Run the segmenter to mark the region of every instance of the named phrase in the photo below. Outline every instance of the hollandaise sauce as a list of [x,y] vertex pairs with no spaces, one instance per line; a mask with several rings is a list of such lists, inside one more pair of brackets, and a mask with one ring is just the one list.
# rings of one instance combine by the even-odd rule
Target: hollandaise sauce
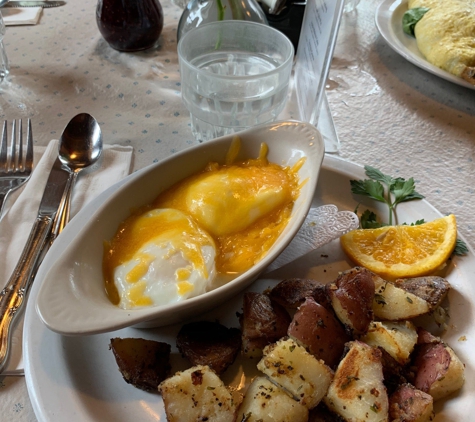
[[123,222],[112,240],[105,243],[104,272],[107,292],[111,301],[127,309],[171,303],[198,295],[244,272],[263,258],[288,223],[294,203],[300,191],[298,172],[304,162],[304,158],[292,167],[285,167],[269,162],[267,158],[268,146],[262,143],[259,157],[239,162],[234,162],[240,147],[237,137],[223,165],[211,161],[202,171],[183,180],[162,193],[150,204],[136,212]]

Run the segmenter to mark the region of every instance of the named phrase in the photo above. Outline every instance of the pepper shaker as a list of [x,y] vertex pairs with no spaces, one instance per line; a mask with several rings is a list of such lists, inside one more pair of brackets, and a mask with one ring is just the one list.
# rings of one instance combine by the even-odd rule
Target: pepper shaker
[[153,47],[157,41],[163,29],[163,13],[161,5],[158,0],[98,0],[96,11],[96,19],[98,27],[102,35],[111,47],[119,51],[130,52],[144,50]]

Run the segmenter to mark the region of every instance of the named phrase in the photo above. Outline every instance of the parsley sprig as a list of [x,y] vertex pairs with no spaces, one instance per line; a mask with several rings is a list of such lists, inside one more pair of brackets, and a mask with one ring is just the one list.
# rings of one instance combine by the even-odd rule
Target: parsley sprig
[[455,248],[453,252],[454,255],[464,255],[468,254],[469,250],[465,242],[458,238],[457,239]]
[[[417,199],[423,199],[424,196],[415,191],[415,183],[413,178],[406,180],[400,177],[396,178],[383,174],[380,170],[370,166],[365,166],[365,173],[371,179],[359,180],[350,180],[351,190],[354,194],[367,196],[380,202],[387,203],[389,210],[388,224],[392,226],[393,218],[393,214],[395,217],[395,209],[399,203]],[[373,228],[377,227],[376,215],[371,212],[367,211],[363,213],[364,221],[368,223],[369,227],[362,228]]]
[[[396,208],[399,203],[405,202],[417,199],[425,198],[415,190],[415,183],[413,178],[406,180],[400,177],[396,178],[383,174],[380,170],[370,166],[365,166],[365,172],[369,179],[361,180],[350,180],[352,194],[367,196],[377,201],[386,203],[389,209],[388,225],[393,225],[393,215],[396,220]],[[365,210],[360,217],[360,225],[362,229],[385,227],[385,223],[378,221],[377,215],[373,212],[369,210]],[[466,255],[468,252],[468,247],[461,239],[457,239],[456,246],[453,253],[455,255]],[[410,224],[415,225],[423,224],[426,221],[422,219]],[[359,205],[354,212],[357,214]]]

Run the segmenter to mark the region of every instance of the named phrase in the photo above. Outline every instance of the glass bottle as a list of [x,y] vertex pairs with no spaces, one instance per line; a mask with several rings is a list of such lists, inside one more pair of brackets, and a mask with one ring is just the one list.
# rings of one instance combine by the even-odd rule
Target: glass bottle
[[178,41],[182,35],[192,29],[197,27],[202,24],[221,20],[243,20],[252,21],[269,25],[264,12],[256,0],[191,0],[187,5],[180,19],[177,31]]
[[158,0],[98,0],[96,11],[96,19],[98,27],[102,35],[112,48],[121,51],[130,52],[144,50],[153,47],[162,32],[163,26],[163,13],[161,5]]

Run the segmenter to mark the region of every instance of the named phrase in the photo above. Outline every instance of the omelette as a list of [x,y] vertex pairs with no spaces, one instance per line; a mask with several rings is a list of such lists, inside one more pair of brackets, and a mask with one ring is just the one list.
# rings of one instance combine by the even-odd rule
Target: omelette
[[475,0],[408,0],[408,9],[424,7],[429,9],[418,22],[415,26],[414,32],[419,50],[430,63],[459,77],[475,85]]

